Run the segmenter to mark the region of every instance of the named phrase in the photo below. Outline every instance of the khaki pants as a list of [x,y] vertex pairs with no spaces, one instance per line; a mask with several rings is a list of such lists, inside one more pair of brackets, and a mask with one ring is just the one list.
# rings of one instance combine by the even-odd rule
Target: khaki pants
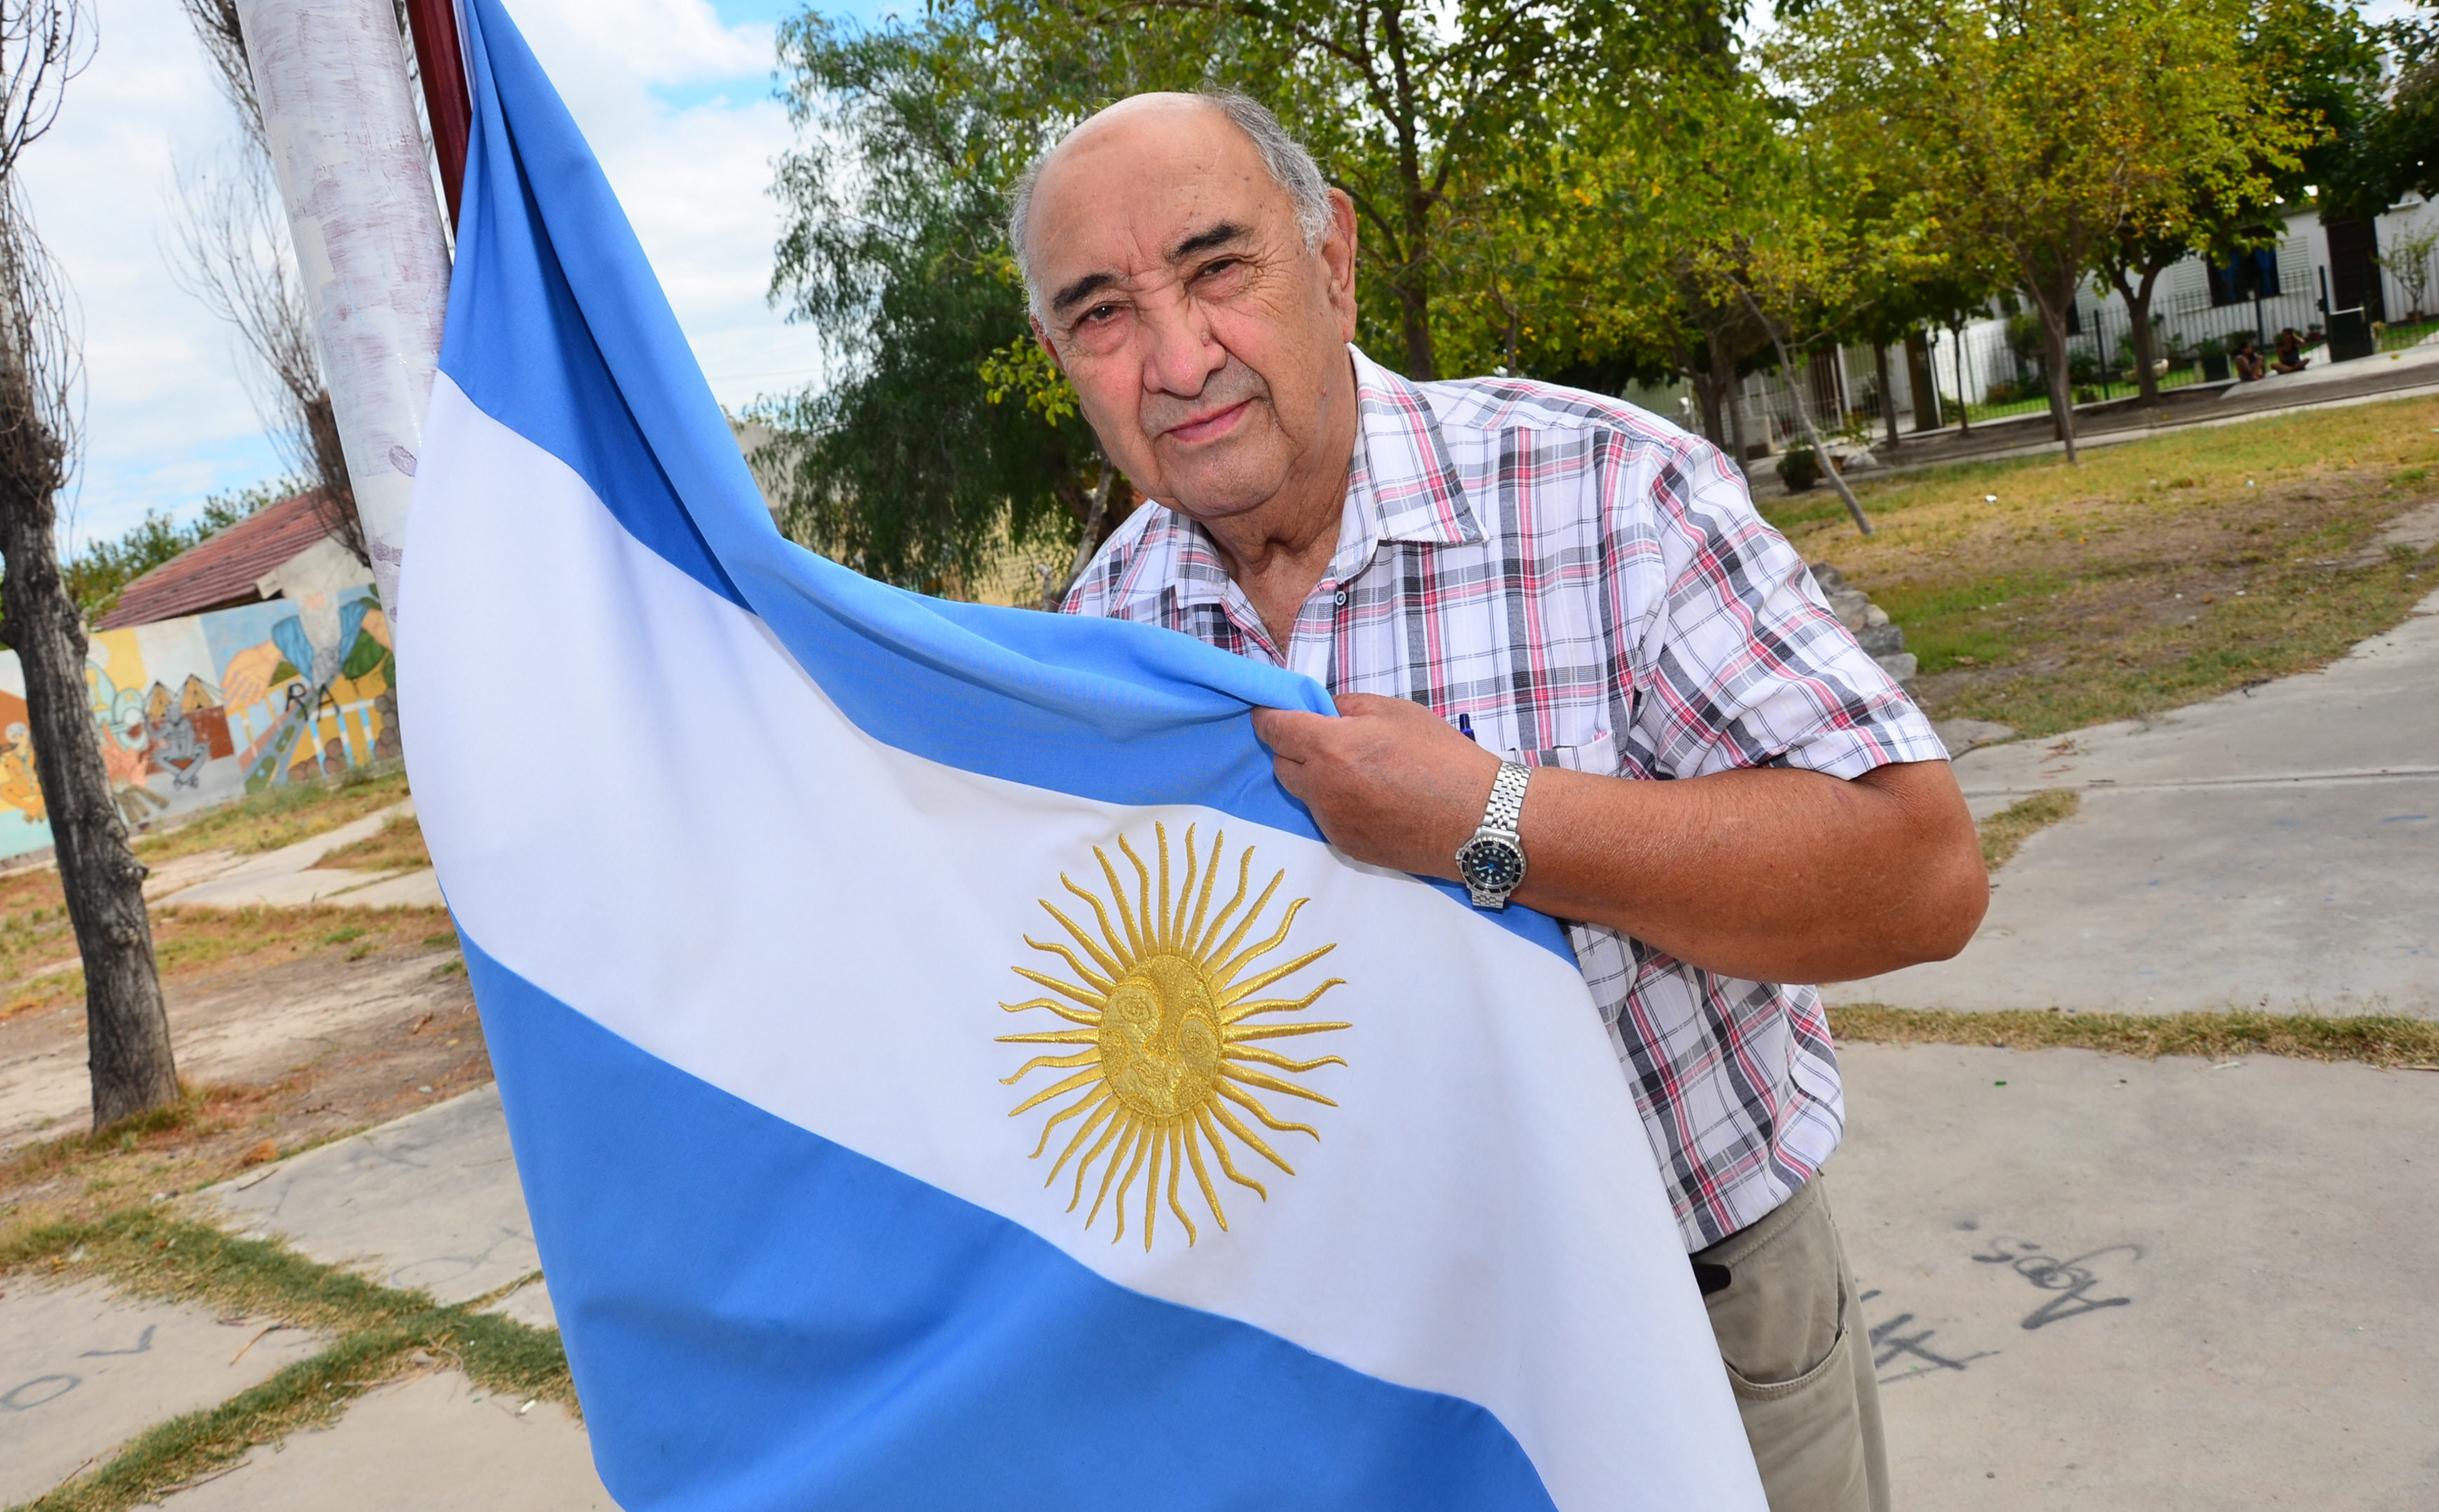
[[1762,1220],[1691,1256],[1697,1263],[1727,1267],[1730,1284],[1704,1299],[1772,1512],[1889,1512],[1890,1497],[1871,1343],[1821,1179],[1817,1177]]

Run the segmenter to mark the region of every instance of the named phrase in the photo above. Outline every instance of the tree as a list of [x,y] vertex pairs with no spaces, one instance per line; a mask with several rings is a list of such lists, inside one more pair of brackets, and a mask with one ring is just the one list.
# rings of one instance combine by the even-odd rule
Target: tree
[[2041,320],[2050,406],[2070,463],[2076,455],[2066,345],[2078,290],[2109,248],[2160,206],[2194,198],[2227,205],[2259,192],[2257,158],[2267,133],[2248,124],[2283,122],[2287,107],[2261,95],[2259,78],[2235,56],[2238,13],[2230,0],[1855,0],[1811,12],[1797,22],[1784,65],[1821,102],[1878,123],[1889,152],[1909,164],[1939,218],[1964,240],[1982,244],[2005,263]]
[[[1611,0],[1468,0],[1446,7],[1393,0],[970,0],[979,29],[997,40],[1002,58],[1069,121],[1105,100],[1142,89],[1237,87],[1271,107],[1354,202],[1361,223],[1363,328],[1375,350],[1400,350],[1405,375],[1425,382],[1442,371],[1436,283],[1451,258],[1451,228],[1512,228],[1515,220],[1493,206],[1467,206],[1468,194],[1519,182],[1509,167],[1540,163],[1568,102],[1621,83],[1625,65],[1678,26],[1672,10],[1638,11]],[[1490,322],[1488,349],[1466,354],[1494,361],[1501,323]]]
[[220,87],[239,120],[242,136],[232,152],[205,171],[183,174],[172,272],[216,315],[235,328],[253,362],[258,407],[286,464],[312,476],[319,490],[315,507],[328,531],[366,567],[372,563],[357,511],[312,317],[296,267],[289,225],[275,185],[259,101],[256,97],[236,0],[180,0]]
[[799,142],[780,159],[774,190],[786,216],[773,279],[773,298],[821,333],[836,375],[825,385],[764,403],[755,412],[777,432],[771,453],[784,478],[782,523],[793,537],[868,575],[932,592],[955,592],[1005,546],[1095,544],[1110,524],[1116,482],[1056,373],[1029,354],[1024,294],[1004,240],[1005,178],[1039,149],[1029,100],[1007,94],[986,40],[936,16],[912,27],[846,30],[809,11],[782,27],[779,52]]
[[182,525],[163,510],[149,511],[143,521],[116,540],[89,543],[62,567],[66,586],[87,622],[97,621],[115,608],[126,584],[166,563],[262,508],[305,490],[306,486],[292,478],[207,497],[195,521]]
[[20,655],[38,777],[49,814],[62,887],[85,974],[93,1118],[97,1128],[177,1100],[179,1091],[141,885],[147,870],[133,855],[93,728],[85,673],[86,634],[56,554],[56,499],[74,470],[80,362],[61,282],[33,229],[15,169],[21,156],[55,121],[66,83],[92,55],[89,23],[77,0],[0,0],[0,633]]

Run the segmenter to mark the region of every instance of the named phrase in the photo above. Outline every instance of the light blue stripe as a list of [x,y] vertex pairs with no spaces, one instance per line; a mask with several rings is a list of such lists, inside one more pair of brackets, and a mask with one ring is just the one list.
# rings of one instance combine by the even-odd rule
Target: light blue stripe
[[1490,1413],[1457,1397],[1385,1383],[1245,1324],[1153,1299],[1106,1280],[1020,1225],[774,1117],[646,1054],[507,969],[468,938],[465,948],[540,1249],[604,1485],[629,1512],[901,1508],[924,1512],[997,1508],[1181,1512],[1225,1508],[1433,1512],[1552,1512],[1528,1456]]
[[[1248,714],[1259,705],[1335,712],[1320,685],[1159,628],[932,599],[863,578],[779,536],[636,239],[579,131],[497,0],[467,0],[475,122],[441,366],[480,409],[574,469],[633,537],[708,589],[758,614],[850,720],[881,741],[945,764],[1044,789],[1126,805],[1199,804],[1292,833],[1320,838],[1306,809],[1278,784]],[[1493,921],[1572,960],[1561,932],[1546,917],[1512,907]]]

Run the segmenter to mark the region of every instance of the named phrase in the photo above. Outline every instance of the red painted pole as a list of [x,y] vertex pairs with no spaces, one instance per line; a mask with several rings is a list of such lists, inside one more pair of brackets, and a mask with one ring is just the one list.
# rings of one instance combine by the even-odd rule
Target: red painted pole
[[457,224],[472,120],[471,105],[454,0],[406,0],[405,6],[451,225]]

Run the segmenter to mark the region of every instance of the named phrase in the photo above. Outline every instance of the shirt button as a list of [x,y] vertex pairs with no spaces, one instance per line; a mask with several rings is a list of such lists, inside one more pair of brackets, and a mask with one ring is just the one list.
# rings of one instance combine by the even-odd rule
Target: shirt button
[[1341,589],[1333,596],[1336,606],[1344,608],[1347,603],[1349,598],[1347,591]]

